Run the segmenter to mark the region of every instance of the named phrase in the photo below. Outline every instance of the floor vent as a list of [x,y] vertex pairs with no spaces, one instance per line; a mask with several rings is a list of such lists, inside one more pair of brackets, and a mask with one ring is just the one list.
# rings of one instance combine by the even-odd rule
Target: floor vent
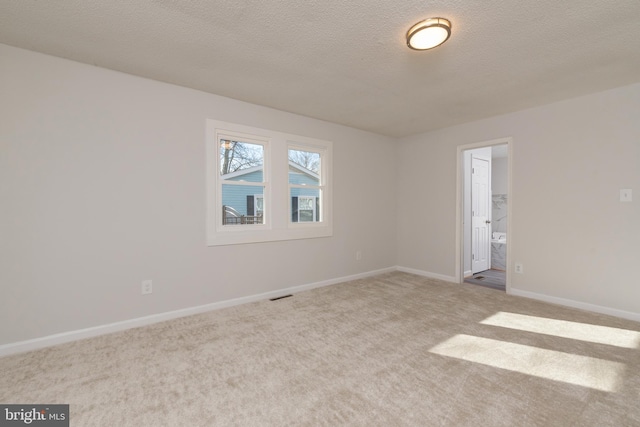
[[292,294],[287,295],[281,296],[279,297],[271,298],[270,301],[276,301],[282,299],[287,298],[292,296]]

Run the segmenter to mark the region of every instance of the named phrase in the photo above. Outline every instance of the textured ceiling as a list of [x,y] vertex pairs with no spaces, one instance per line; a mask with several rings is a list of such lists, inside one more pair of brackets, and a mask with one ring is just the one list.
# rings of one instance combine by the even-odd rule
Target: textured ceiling
[[[640,0],[440,0],[298,1],[230,0],[0,0],[0,43],[11,45],[204,91],[396,137],[405,136],[624,85],[640,81]],[[448,42],[432,51],[418,52],[406,48],[405,31],[417,21],[438,15],[452,20],[453,32]]]

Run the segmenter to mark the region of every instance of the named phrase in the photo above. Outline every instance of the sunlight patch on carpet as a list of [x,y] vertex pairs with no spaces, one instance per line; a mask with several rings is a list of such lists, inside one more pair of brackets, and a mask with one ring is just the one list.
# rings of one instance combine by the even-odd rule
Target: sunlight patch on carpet
[[561,320],[526,315],[506,312],[499,312],[480,322],[482,324],[496,326],[513,329],[572,339],[633,349],[640,348],[640,332],[604,326]]
[[621,363],[590,357],[578,355],[485,338],[459,334],[428,350],[432,353],[464,360],[546,379],[563,382],[609,392],[614,392],[618,390],[625,370],[625,365]]

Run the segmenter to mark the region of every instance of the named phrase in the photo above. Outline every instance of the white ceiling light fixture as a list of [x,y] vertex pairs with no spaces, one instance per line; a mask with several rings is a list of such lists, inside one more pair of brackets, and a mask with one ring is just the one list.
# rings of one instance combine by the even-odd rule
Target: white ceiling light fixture
[[419,22],[411,27],[406,35],[408,47],[415,50],[427,50],[438,46],[445,42],[450,37],[451,31],[451,23],[449,20],[442,18],[430,18]]

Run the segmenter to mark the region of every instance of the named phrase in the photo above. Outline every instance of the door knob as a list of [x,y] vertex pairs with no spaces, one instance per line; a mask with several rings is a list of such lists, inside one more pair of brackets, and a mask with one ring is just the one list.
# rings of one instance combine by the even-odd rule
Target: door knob
[[492,222],[490,220],[486,220],[485,222],[486,224],[490,224]]

